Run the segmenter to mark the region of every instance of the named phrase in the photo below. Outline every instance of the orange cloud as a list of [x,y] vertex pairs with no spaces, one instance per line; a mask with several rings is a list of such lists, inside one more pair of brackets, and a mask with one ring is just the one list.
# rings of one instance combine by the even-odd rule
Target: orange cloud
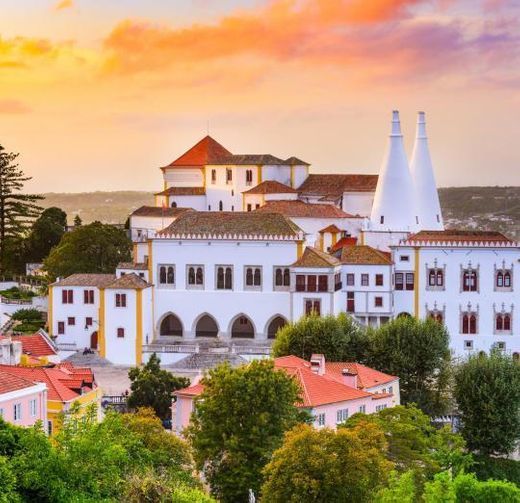
[[27,113],[31,110],[27,105],[20,101],[14,100],[0,100],[0,114],[21,114]]
[[55,10],[61,10],[71,8],[74,6],[73,0],[61,0],[57,2],[54,7]]

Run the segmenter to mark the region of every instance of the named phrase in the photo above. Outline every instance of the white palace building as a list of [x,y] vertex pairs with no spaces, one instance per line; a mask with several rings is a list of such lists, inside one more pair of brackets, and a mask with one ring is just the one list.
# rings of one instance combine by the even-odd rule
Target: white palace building
[[165,187],[156,196],[156,206],[139,208],[130,215],[133,262],[120,264],[115,274],[76,274],[54,283],[50,288],[49,329],[59,346],[71,349],[95,348],[112,363],[130,365],[143,363],[152,351],[169,351],[168,362],[183,355],[183,347],[221,344],[254,354],[254,347],[268,347],[279,327],[312,312],[323,315],[347,312],[363,325],[378,326],[397,316],[433,317],[448,327],[455,356],[497,347],[518,357],[520,350],[520,312],[514,312],[520,298],[520,245],[498,232],[445,230],[427,140],[424,113],[419,113],[415,144],[410,165],[404,148],[398,112],[393,112],[390,138],[379,175],[309,173],[309,164],[295,157],[284,160],[269,154],[235,155],[208,136],[162,170]]

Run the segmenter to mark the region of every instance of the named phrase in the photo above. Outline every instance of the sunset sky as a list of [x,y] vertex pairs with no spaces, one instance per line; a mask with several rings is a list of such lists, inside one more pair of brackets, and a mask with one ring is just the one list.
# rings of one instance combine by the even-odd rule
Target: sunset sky
[[377,173],[382,158],[392,109],[400,109],[407,146],[411,151],[417,110],[426,110],[438,185],[520,185],[520,1],[509,0],[0,0],[0,142],[7,150],[21,152],[20,163],[33,178],[28,191],[152,190],[162,188],[159,166],[166,165],[206,134],[208,121],[211,135],[234,153],[271,153],[280,157],[297,156],[311,163],[314,172],[344,172]]

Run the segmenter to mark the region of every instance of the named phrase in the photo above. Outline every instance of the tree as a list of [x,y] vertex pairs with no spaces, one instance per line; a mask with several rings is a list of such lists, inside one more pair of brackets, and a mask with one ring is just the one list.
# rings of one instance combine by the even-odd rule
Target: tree
[[375,494],[386,482],[388,473],[392,468],[392,463],[386,459],[386,443],[383,431],[373,424],[335,431],[328,428],[317,430],[308,425],[300,425],[287,433],[282,447],[274,452],[272,459],[265,469],[266,480],[262,488],[263,500],[272,503],[309,503],[314,502],[341,503],[346,501],[365,502],[373,501]]
[[12,315],[11,319],[20,322],[20,323],[14,326],[14,330],[17,331],[31,334],[36,332],[40,329],[44,327],[45,323],[42,317],[42,313],[36,309],[33,308],[29,309],[22,309],[18,310]]
[[324,354],[327,360],[336,361],[344,361],[361,360],[366,350],[366,336],[363,330],[353,320],[349,315],[342,313],[338,316],[307,316],[294,323],[284,326],[277,334],[273,347],[273,355],[277,357],[289,355],[295,355],[308,360],[313,353]]
[[439,415],[445,413],[449,407],[449,388],[451,368],[451,359],[449,345],[449,335],[444,325],[432,320],[420,320],[410,317],[402,317],[391,321],[377,329],[370,331],[370,353],[368,359],[368,364],[379,370],[400,377],[401,403],[416,403],[420,409],[431,415]]
[[174,391],[188,386],[190,382],[187,378],[175,376],[169,372],[160,368],[160,359],[154,352],[147,363],[141,368],[136,367],[130,369],[128,375],[131,381],[131,393],[128,399],[128,406],[133,409],[144,407],[151,407],[155,412],[158,417],[164,420],[171,417],[172,394]]
[[469,449],[484,455],[495,455],[508,454],[514,450],[520,440],[520,365],[509,356],[495,350],[489,355],[473,355],[455,370],[455,386],[454,393],[460,414],[462,425],[461,433],[465,439]]
[[263,480],[262,469],[270,459],[273,451],[281,445],[284,433],[302,420],[302,416],[295,404],[300,401],[300,390],[295,380],[282,370],[276,370],[272,360],[261,360],[236,368],[223,364],[211,370],[202,380],[204,390],[196,402],[190,425],[185,433],[192,446],[197,467],[202,470],[214,496],[221,502],[238,503],[248,501],[248,493],[251,488],[257,496]]
[[65,233],[58,245],[52,249],[50,254],[44,262],[44,266],[51,279],[76,273],[112,273],[119,262],[130,260],[131,242],[124,231],[111,225],[95,222],[90,224],[80,226],[70,232]]
[[66,230],[67,220],[67,216],[65,212],[59,208],[55,207],[51,207],[44,210],[34,223],[26,240],[26,262],[41,262],[49,254],[50,250],[60,242]]
[[20,154],[7,152],[4,147],[0,145],[0,270],[5,270],[5,260],[6,244],[9,240],[19,238],[24,235],[32,221],[37,217],[41,209],[36,203],[43,198],[41,196],[21,193],[25,183],[31,179],[31,177],[25,176],[22,170],[15,161]]
[[388,487],[386,487],[379,491],[375,499],[375,503],[414,503],[416,500],[416,490],[414,476],[414,472],[411,470],[399,475],[397,471],[390,474]]
[[82,220],[78,213],[74,218],[73,223],[74,227],[78,227],[82,225]]

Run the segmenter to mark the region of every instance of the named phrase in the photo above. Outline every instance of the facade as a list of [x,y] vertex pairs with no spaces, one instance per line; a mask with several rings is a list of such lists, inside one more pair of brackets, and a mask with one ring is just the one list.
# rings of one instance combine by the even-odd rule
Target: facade
[[[326,362],[323,355],[312,355],[310,362],[294,356],[281,357],[274,360],[276,368],[284,371],[295,379],[301,388],[301,403],[299,407],[308,411],[313,418],[313,424],[316,428],[327,427],[334,428],[348,419],[352,415],[359,412],[369,414],[400,404],[399,379],[356,363]],[[204,390],[204,385],[199,382],[175,392],[176,400],[172,405],[174,430],[180,435],[183,429],[189,424],[191,414],[196,406],[196,399]]]

